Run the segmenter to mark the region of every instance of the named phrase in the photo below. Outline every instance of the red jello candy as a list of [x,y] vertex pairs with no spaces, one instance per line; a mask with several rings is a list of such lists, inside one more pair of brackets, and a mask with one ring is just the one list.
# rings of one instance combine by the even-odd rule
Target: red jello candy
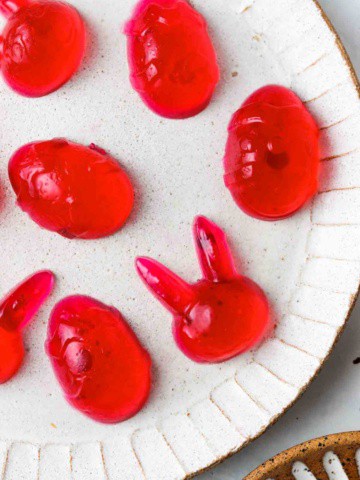
[[7,295],[0,303],[0,383],[4,383],[11,379],[17,372],[22,364],[25,352],[23,343],[22,334],[23,330],[35,315],[52,290],[54,282],[54,277],[52,273],[48,271],[41,271],[26,279]]
[[182,352],[196,362],[222,362],[246,351],[260,342],[272,327],[267,298],[258,285],[248,278],[240,275],[236,271],[224,232],[216,225],[204,217],[199,217],[195,220],[194,233],[198,256],[204,278],[194,284],[190,285],[156,261],[143,257],[137,259],[136,264],[138,272],[148,287],[173,315],[173,335]]
[[133,13],[132,18],[127,24],[125,31],[128,37],[128,57],[131,74],[131,82],[134,89],[138,91],[143,100],[154,112],[165,117],[178,119],[185,118],[195,115],[204,109],[210,101],[219,79],[219,70],[215,51],[208,33],[205,19],[185,0],[140,0]]
[[11,158],[9,164],[9,174],[12,186],[17,196],[17,203],[34,221],[44,228],[58,233],[68,238],[94,239],[109,235],[117,231],[124,223],[132,210],[134,198],[133,187],[128,177],[116,161],[105,152],[94,145],[87,147],[61,139],[55,139],[50,141],[34,142],[21,147]]
[[7,16],[8,20],[1,38],[2,53],[0,62],[3,75],[10,87],[22,95],[30,97],[37,97],[49,94],[69,80],[79,67],[84,56],[86,41],[86,34],[84,22],[76,9],[67,3],[53,0],[0,0],[0,12]]
[[301,101],[291,90],[281,86],[271,85],[262,88],[251,95],[233,116],[228,129],[229,133],[224,161],[225,183],[239,207],[252,216],[266,220],[275,220],[285,218],[293,214],[303,206],[317,191],[319,162],[318,128],[314,120]]
[[65,394],[67,401],[78,410],[95,420],[106,423],[116,423],[132,417],[143,407],[148,398],[151,385],[151,358],[121,315],[119,311],[89,297],[77,295],[63,299],[54,307],[49,323],[46,350],[50,358],[56,376]]

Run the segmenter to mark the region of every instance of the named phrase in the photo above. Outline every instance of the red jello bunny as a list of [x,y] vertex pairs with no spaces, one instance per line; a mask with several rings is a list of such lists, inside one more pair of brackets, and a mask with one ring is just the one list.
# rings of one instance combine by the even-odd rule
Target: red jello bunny
[[86,40],[86,33],[83,20],[75,8],[64,2],[53,0],[0,0],[0,12],[9,19],[0,38],[1,44],[0,65],[4,78],[11,88],[24,96],[35,97],[46,95],[57,89],[71,78],[79,67],[84,55]]
[[251,280],[237,273],[224,233],[218,226],[202,216],[195,219],[194,234],[198,256],[204,278],[194,284],[190,285],[159,263],[149,258],[140,257],[135,261],[138,272],[148,287],[173,315],[173,334],[178,345],[185,355],[197,362],[222,362],[248,350],[262,340],[272,326],[267,298],[258,285]]

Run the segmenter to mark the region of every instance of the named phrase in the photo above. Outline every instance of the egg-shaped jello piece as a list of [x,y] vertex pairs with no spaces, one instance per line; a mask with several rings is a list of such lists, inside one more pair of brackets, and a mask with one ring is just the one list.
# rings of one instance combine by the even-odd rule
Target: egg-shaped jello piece
[[131,19],[125,27],[125,32],[128,37],[128,58],[130,69],[130,77],[133,88],[137,90],[144,102],[156,113],[165,117],[179,119],[194,116],[204,109],[210,101],[219,79],[219,70],[216,54],[208,32],[206,23],[202,15],[195,10],[186,0],[140,0],[135,9]]
[[9,162],[9,175],[12,186],[17,196],[17,204],[40,226],[68,238],[95,239],[113,234],[123,225],[132,210],[134,198],[133,187],[127,175],[116,160],[94,145],[87,147],[62,139],[30,143],[16,151]]
[[97,421],[105,423],[115,423],[123,421],[135,415],[145,404],[149,396],[151,385],[151,360],[149,355],[140,343],[135,334],[116,309],[89,297],[76,295],[64,299],[55,306],[49,322],[46,349],[56,376],[69,403],[84,414]]
[[49,94],[67,82],[78,69],[83,59],[86,43],[86,29],[81,16],[74,7],[64,2],[49,0],[13,0],[7,1],[1,0],[0,5],[0,12],[9,18],[1,36],[2,55],[0,57],[1,71],[8,85],[17,92],[25,96],[37,97]]
[[300,209],[317,191],[320,160],[319,155],[319,130],[313,118],[301,101],[292,91],[282,86],[271,85],[262,88],[252,94],[232,117],[228,130],[228,137],[224,159],[225,183],[239,207],[250,215],[263,220],[275,220],[288,217]]

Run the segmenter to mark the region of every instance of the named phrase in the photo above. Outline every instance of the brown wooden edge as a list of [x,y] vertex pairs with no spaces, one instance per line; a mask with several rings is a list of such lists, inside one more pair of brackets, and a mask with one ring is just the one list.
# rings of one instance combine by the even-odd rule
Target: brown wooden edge
[[291,471],[294,462],[299,461],[304,462],[318,480],[329,480],[322,465],[323,457],[327,451],[332,451],[337,454],[350,480],[359,480],[359,475],[356,464],[355,456],[356,450],[360,448],[360,431],[355,432],[348,432],[340,434],[335,434],[311,440],[291,448],[277,455],[260,466],[243,480],[265,480],[269,479],[294,480]]

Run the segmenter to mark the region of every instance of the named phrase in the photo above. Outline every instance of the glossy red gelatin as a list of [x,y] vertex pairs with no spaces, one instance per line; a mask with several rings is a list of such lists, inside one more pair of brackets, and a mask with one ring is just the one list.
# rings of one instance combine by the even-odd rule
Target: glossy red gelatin
[[49,322],[46,349],[56,376],[65,394],[67,401],[74,407],[93,419],[105,423],[115,423],[126,420],[136,414],[145,404],[149,396],[151,384],[151,359],[133,332],[117,310],[89,297],[77,295],[63,299],[55,306]]
[[228,130],[228,138],[224,160],[225,183],[239,207],[250,215],[260,219],[273,220],[285,218],[295,213],[316,193],[318,184],[319,158],[319,130],[314,120],[301,101],[292,91],[282,86],[271,85],[262,88],[252,94],[232,117]]
[[84,22],[76,9],[65,2],[46,0],[0,0],[0,12],[7,16],[8,20],[1,37],[1,49],[0,60],[2,73],[9,86],[17,92],[27,97],[37,97],[49,94],[68,81],[73,74],[78,70],[84,55],[86,43],[86,32]]
[[23,362],[25,353],[22,335],[25,328],[35,315],[52,290],[54,282],[54,277],[52,273],[48,271],[41,271],[29,277],[20,284],[5,297],[0,303],[0,384],[7,382],[17,373]]
[[130,77],[133,88],[137,90],[144,102],[156,113],[164,117],[180,119],[190,117],[197,114],[205,108],[210,101],[219,79],[219,70],[215,51],[208,33],[205,19],[185,0],[141,0],[135,9],[131,19],[124,29],[128,37],[128,57],[131,75]]
[[258,285],[251,280],[237,273],[224,232],[216,225],[204,217],[199,217],[195,220],[194,233],[198,256],[204,278],[194,284],[190,285],[156,261],[143,257],[137,259],[136,264],[138,272],[148,287],[173,315],[173,335],[182,352],[196,362],[212,363],[225,361],[248,350],[260,342],[270,330],[272,326],[267,298]]
[[116,161],[102,150],[94,145],[87,147],[61,139],[30,143],[20,148],[11,158],[9,164],[9,177],[17,198],[18,205],[40,226],[68,238],[94,239],[109,235],[117,231],[124,223],[132,210],[134,198],[133,187],[128,177]]

